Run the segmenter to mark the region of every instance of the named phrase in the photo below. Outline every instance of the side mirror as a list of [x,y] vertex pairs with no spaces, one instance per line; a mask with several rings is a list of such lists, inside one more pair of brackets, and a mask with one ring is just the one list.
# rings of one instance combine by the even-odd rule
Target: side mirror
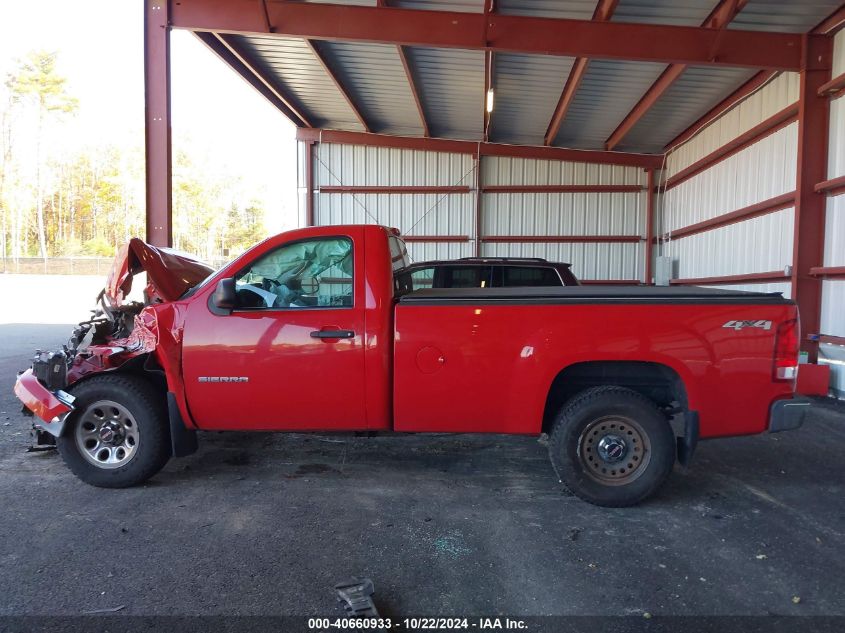
[[212,297],[212,302],[215,307],[222,309],[231,310],[236,306],[237,300],[235,282],[234,278],[224,278],[219,281]]

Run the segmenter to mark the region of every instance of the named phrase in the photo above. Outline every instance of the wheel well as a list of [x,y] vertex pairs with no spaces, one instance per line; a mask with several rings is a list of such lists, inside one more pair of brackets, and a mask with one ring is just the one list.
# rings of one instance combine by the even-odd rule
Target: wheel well
[[640,393],[656,403],[659,407],[668,410],[676,409],[687,410],[688,404],[686,391],[682,380],[675,370],[661,363],[633,361],[596,361],[573,364],[561,371],[555,378],[550,388],[545,405],[542,430],[547,432],[557,414],[565,402],[578,393],[591,387],[609,385],[622,386]]
[[155,358],[150,354],[143,354],[129,360],[115,369],[105,372],[98,372],[89,374],[76,381],[72,386],[79,384],[87,380],[97,376],[110,375],[127,375],[137,377],[142,379],[150,384],[164,396],[168,390],[166,378],[163,370],[159,365]]

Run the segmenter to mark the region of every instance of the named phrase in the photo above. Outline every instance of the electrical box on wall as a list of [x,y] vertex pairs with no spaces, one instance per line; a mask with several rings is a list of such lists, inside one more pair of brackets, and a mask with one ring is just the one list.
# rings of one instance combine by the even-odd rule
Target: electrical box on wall
[[657,256],[655,264],[655,286],[670,286],[670,281],[673,277],[674,258],[667,256]]

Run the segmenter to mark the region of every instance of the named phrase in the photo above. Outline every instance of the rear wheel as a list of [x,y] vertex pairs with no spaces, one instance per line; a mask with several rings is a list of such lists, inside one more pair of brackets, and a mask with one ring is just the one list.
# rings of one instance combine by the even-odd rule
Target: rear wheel
[[675,437],[667,419],[649,399],[632,390],[613,385],[586,389],[566,403],[554,423],[549,446],[551,460],[564,484],[577,496],[593,504],[610,507],[622,507],[634,505],[652,495],[663,483],[671,471],[675,460]]
[[152,386],[142,379],[124,375],[109,375],[91,378],[70,390],[76,398],[74,412],[69,421],[67,432],[57,440],[58,449],[68,467],[83,481],[93,486],[118,488],[133,486],[150,478],[162,468],[170,456],[170,443],[163,404]]

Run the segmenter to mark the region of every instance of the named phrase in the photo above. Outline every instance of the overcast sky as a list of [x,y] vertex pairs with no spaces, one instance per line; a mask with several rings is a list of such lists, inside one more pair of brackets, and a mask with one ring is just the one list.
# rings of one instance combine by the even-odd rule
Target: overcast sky
[[[143,144],[144,106],[143,77],[143,2],[139,0],[40,0],[36,2],[0,2],[0,73],[4,79],[17,58],[36,48],[59,52],[59,70],[68,80],[68,91],[81,101],[76,124],[76,142],[94,143],[132,134]],[[296,225],[295,127],[190,33],[175,31],[171,35],[172,119],[174,137],[189,136],[202,156],[198,157],[240,176],[267,200],[268,228],[274,231]]]

